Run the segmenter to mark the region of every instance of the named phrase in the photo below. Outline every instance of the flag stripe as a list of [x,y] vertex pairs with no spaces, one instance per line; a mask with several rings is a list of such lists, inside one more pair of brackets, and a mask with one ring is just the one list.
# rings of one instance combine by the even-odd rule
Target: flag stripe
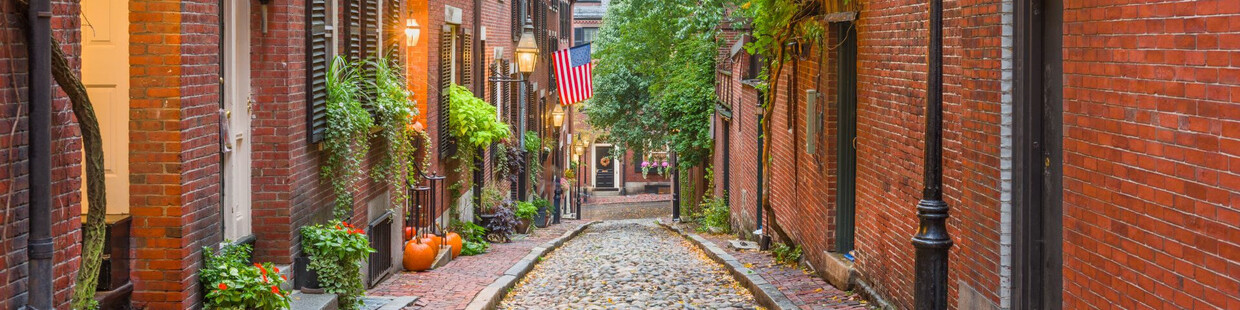
[[586,49],[586,53],[583,58],[579,51],[578,57],[577,61],[580,65],[573,67],[573,48],[555,51],[553,55],[553,60],[557,76],[557,84],[560,94],[560,103],[563,105],[568,105],[588,99],[592,96],[592,69],[593,65],[588,56],[588,46],[580,46],[576,48],[582,48]]

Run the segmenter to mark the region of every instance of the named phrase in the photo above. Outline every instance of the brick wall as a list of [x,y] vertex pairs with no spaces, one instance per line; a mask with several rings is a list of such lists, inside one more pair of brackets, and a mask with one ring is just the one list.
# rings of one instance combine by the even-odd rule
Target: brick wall
[[1132,309],[1173,308],[1240,308],[1240,244],[1236,239],[1240,230],[1240,104],[1240,1],[1202,1],[1189,5],[1165,3],[1137,3],[1114,5],[1069,2],[1064,12],[1064,177],[1064,308],[1103,304]]
[[[16,308],[26,303],[28,257],[26,253],[29,229],[29,216],[28,115],[29,109],[26,88],[28,84],[26,36],[17,23],[19,19],[15,2],[0,3],[0,12],[8,22],[0,24],[0,40],[6,43],[0,50],[0,148],[0,203],[4,211],[0,215],[0,283],[11,283],[0,288],[0,308]],[[53,261],[54,306],[67,309],[79,264],[80,248],[81,181],[81,140],[71,106],[59,86],[53,83],[52,120],[52,191],[52,232],[55,249]],[[53,16],[51,23],[54,37],[61,42],[70,65],[75,68],[80,67],[79,6],[75,1],[52,1]]]
[[[731,75],[718,75],[717,85],[731,92],[731,96],[719,96],[722,103],[731,109],[732,119],[726,122],[716,114],[716,137],[720,137],[723,130],[728,130],[728,157],[724,159],[724,153],[721,149],[722,143],[715,143],[716,149],[713,153],[716,184],[723,184],[722,162],[729,161],[730,177],[730,184],[716,187],[715,195],[720,195],[726,190],[731,211],[731,220],[734,231],[746,235],[755,230],[757,222],[758,188],[759,147],[758,140],[759,133],[758,118],[760,111],[758,93],[757,89],[742,82],[745,76],[749,60],[748,53],[742,51],[732,59],[718,62]],[[744,29],[725,29],[723,36],[725,43],[721,49],[728,49],[748,31]]]

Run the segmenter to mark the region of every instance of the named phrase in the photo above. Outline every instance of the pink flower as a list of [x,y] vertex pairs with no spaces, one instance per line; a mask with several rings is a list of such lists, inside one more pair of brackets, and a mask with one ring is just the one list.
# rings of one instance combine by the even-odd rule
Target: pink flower
[[650,163],[646,161],[643,161],[641,164],[642,168],[649,167]]
[[667,167],[669,167],[669,163],[668,162],[664,162],[663,161],[662,166],[666,168]]

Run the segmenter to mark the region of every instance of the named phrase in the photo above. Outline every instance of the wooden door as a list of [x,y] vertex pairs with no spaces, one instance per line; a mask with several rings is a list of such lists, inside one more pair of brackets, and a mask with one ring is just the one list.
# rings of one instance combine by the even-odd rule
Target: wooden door
[[[99,120],[103,142],[105,178],[107,193],[107,214],[127,214],[129,210],[129,129],[129,10],[127,1],[85,0],[81,2],[82,12],[81,40],[82,48],[82,78]],[[82,201],[83,214],[89,207],[86,198]],[[87,195],[86,183],[83,179],[81,193]]]
[[595,187],[598,188],[615,188],[616,161],[611,155],[612,146],[598,146],[595,151],[595,162],[594,164],[596,168]]
[[250,93],[250,2],[246,0],[224,0],[224,33],[223,60],[224,94],[223,98],[224,122],[228,129],[222,133],[221,142],[226,151],[223,157],[224,188],[223,199],[224,217],[223,222],[225,239],[237,240],[252,234],[251,203],[251,150],[250,127],[253,102]]
[[837,169],[836,196],[837,210],[836,225],[837,229],[836,252],[847,253],[854,249],[855,221],[856,140],[856,126],[857,100],[856,91],[857,69],[857,37],[855,27],[847,23],[836,25],[843,41],[837,49],[838,67],[837,90],[838,94],[837,125]]

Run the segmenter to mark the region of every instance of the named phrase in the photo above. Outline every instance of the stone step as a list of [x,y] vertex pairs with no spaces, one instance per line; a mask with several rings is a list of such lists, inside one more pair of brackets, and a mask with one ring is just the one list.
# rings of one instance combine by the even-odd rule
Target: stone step
[[325,294],[307,294],[300,291],[294,291],[290,296],[291,300],[290,305],[290,309],[309,310],[338,310],[337,296],[334,294],[323,293]]

